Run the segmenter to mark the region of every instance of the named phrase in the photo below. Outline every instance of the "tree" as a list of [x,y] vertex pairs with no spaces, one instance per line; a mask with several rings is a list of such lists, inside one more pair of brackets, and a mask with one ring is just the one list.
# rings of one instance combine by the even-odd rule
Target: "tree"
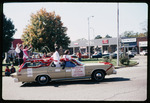
[[108,34],[104,37],[107,38],[111,38],[113,37],[108,35]]
[[98,35],[94,38],[96,39],[100,39],[103,38],[99,35]]
[[80,39],[75,40],[78,41],[86,40],[88,39],[82,38]]
[[123,37],[134,37],[135,33],[132,31],[126,31],[123,33]]
[[29,45],[30,44],[37,50],[42,50],[42,47],[46,46],[50,48],[51,51],[54,51],[54,44],[57,44],[58,47],[63,46],[61,47],[65,49],[68,48],[69,42],[70,44],[70,39],[67,35],[66,33],[67,29],[68,28],[64,27],[60,16],[55,14],[55,12],[47,12],[46,9],[41,8],[36,14],[34,14],[32,13],[30,21],[30,25],[29,23],[24,30],[23,34],[21,38],[24,42],[25,45]]
[[123,37],[143,37],[147,36],[147,33],[146,32],[142,33],[137,33],[139,32],[135,33],[132,31],[126,31],[123,33]]
[[147,36],[147,22],[145,21],[143,22],[140,23],[140,24],[142,28],[143,32],[144,35]]
[[6,52],[10,49],[11,45],[11,43],[13,40],[13,35],[14,35],[16,31],[15,27],[12,22],[10,18],[8,20],[4,14],[3,15],[3,35],[2,33],[3,37],[2,35],[3,41],[3,49],[2,53]]

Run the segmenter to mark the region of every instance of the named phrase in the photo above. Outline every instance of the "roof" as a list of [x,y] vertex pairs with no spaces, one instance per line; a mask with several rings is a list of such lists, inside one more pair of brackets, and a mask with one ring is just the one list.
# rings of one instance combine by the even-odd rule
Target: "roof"
[[[105,45],[117,45],[117,38],[103,38],[105,39],[100,39],[90,40],[90,46],[94,46]],[[73,41],[71,42],[69,47],[82,47],[80,46],[85,47],[89,45],[89,41],[87,40],[81,40],[79,41]],[[103,41],[104,40],[108,40],[108,43],[104,44]]]

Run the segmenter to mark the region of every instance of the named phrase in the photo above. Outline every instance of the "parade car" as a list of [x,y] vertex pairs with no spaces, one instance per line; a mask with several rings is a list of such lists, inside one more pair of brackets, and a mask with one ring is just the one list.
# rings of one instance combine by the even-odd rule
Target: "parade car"
[[[54,61],[52,57],[48,58],[40,59],[30,60],[27,61],[22,64],[17,72],[10,75],[14,78],[15,83],[16,82],[21,82],[25,83],[30,82],[37,82],[41,85],[46,85],[48,82],[58,80],[78,79],[89,78],[95,81],[99,81],[98,82],[102,81],[105,77],[106,75],[115,74],[117,73],[114,67],[111,63],[107,62],[92,63],[88,64],[84,64],[77,60],[73,58],[69,61],[74,64],[75,64],[75,67],[67,67],[63,68],[64,65],[59,66],[61,67],[56,67],[54,63]],[[64,60],[62,59],[59,61],[64,62]]]

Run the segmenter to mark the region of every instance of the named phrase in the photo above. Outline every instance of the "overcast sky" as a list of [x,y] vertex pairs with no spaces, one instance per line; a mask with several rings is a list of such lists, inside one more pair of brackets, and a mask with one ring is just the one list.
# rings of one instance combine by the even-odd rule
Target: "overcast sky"
[[[88,17],[93,16],[95,17],[89,19],[90,23],[90,38],[93,39],[96,35],[100,35],[104,38],[107,34],[113,37],[117,37],[117,3],[90,3],[86,2],[86,3],[82,2],[78,3],[71,3],[63,2],[55,3],[50,2],[42,3],[43,2],[38,3],[32,2],[34,3],[4,3],[3,8],[3,12],[6,16],[6,17],[11,19],[17,30],[14,36],[14,38],[20,38],[23,33],[23,29],[25,28],[27,24],[29,24],[31,14],[34,13],[34,14],[42,8],[46,8],[46,12],[51,12],[55,11],[56,15],[60,15],[61,16],[61,20],[68,29],[67,33],[71,40],[74,41],[83,38],[88,39]],[[119,33],[121,34],[125,31],[142,32],[143,25],[147,25],[148,15],[148,5],[145,3],[119,3]]]

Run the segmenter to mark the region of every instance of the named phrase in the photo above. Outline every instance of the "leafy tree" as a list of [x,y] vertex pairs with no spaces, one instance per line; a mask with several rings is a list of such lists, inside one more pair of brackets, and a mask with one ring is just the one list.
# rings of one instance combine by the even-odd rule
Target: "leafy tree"
[[147,33],[140,33],[139,32],[138,37],[143,37],[147,36]]
[[98,35],[94,38],[96,39],[100,39],[103,38],[99,35]]
[[134,37],[134,32],[132,31],[126,31],[123,33],[123,37]]
[[111,38],[113,37],[108,35],[108,34],[104,37],[107,38]]
[[46,46],[50,48],[51,51],[54,51],[54,44],[57,44],[58,47],[63,46],[61,47],[65,49],[68,48],[69,42],[70,44],[70,39],[67,35],[66,33],[67,29],[68,28],[64,27],[60,16],[55,14],[55,12],[47,12],[46,9],[41,8],[36,14],[34,14],[32,13],[30,21],[30,25],[29,23],[24,30],[22,37],[21,37],[24,42],[25,45],[29,45],[30,44],[37,50],[42,50],[42,47]]
[[82,38],[80,39],[75,40],[77,41],[86,40],[88,39]]
[[141,33],[137,33],[139,32],[135,33],[132,31],[126,31],[123,33],[123,37],[143,37],[147,36],[147,32]]
[[16,31],[15,27],[12,22],[10,18],[8,20],[4,14],[3,15],[3,35],[2,33],[3,37],[2,35],[3,41],[3,49],[2,53],[6,52],[10,49],[11,45],[11,43],[13,40],[13,35],[14,35]]

